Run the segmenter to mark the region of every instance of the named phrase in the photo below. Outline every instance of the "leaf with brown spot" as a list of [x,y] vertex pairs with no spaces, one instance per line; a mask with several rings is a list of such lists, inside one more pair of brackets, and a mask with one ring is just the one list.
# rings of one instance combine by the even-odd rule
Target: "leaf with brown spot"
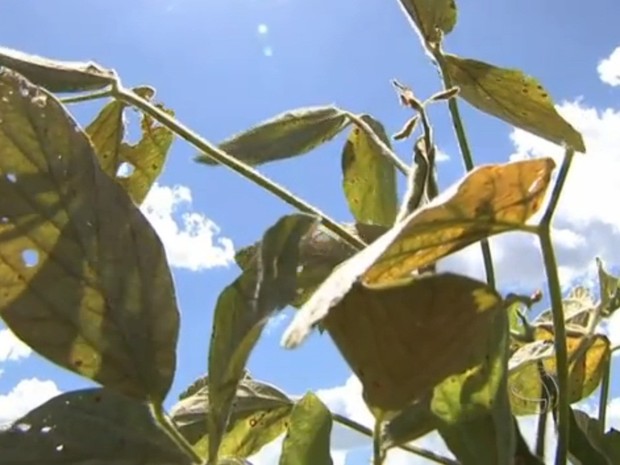
[[283,336],[283,345],[288,348],[295,348],[305,339],[313,327],[326,316],[331,308],[339,302],[359,279],[368,287],[387,286],[405,279],[417,270],[489,236],[518,229],[539,209],[546,193],[555,164],[550,157],[497,165],[481,166],[469,173],[463,180],[422,208],[412,213],[378,238],[369,246],[337,267],[296,315]]
[[[119,182],[137,204],[141,204],[155,181],[162,171],[170,148],[175,135],[167,128],[155,124],[154,120],[148,115],[141,115],[141,139],[135,144],[130,144],[124,141],[125,137],[125,123],[124,119],[125,103],[118,101],[113,101],[104,107],[96,118],[86,129],[94,146],[104,172]],[[138,87],[132,91],[144,98],[151,99],[154,95],[154,90],[149,87]],[[132,172],[127,175],[119,172],[125,166],[130,168]],[[169,115],[174,115],[173,111],[164,109]]]
[[109,389],[91,388],[58,395],[12,423],[8,430],[0,431],[0,455],[2,464],[34,464],[38,465],[69,464],[81,465],[92,464],[121,465],[133,464],[154,465],[189,465],[193,462],[170,438],[155,421],[148,405],[117,393]]
[[[318,106],[291,110],[277,115],[272,118],[262,122],[245,131],[235,135],[219,144],[219,148],[239,160],[250,165],[255,166],[304,154],[337,136],[349,123],[349,119],[346,113],[333,106]],[[194,160],[198,162],[209,165],[218,164],[212,158],[204,154],[200,154]]]
[[114,70],[104,68],[94,62],[82,62],[54,60],[12,49],[5,47],[0,47],[0,65],[12,69],[25,77],[32,83],[43,87],[52,92],[73,92],[92,91],[106,87],[116,82],[117,76]]
[[461,88],[459,96],[478,109],[508,123],[559,145],[572,147],[576,151],[586,153],[586,148],[581,134],[570,125],[556,110],[548,93],[536,79],[525,74],[519,70],[500,68],[477,60],[460,58],[454,55],[445,54],[445,70],[454,84]]
[[[342,156],[343,188],[350,210],[358,222],[390,227],[394,222],[398,211],[398,201],[396,187],[396,171],[392,162],[383,155],[382,151],[369,136],[358,127],[354,127],[351,131],[343,150]],[[382,124],[368,115],[364,115],[360,118],[365,122],[387,146],[391,145]]]
[[[517,415],[535,414],[541,410],[549,408],[542,395],[545,389],[536,362],[540,360],[547,376],[554,378],[557,374],[553,346],[554,334],[551,325],[539,324],[534,327],[534,335],[535,341],[521,347],[518,353],[522,354],[530,346],[539,345],[546,349],[541,352],[536,351],[529,360],[525,358],[516,364],[511,360],[512,367],[508,385],[513,413]],[[611,354],[609,341],[605,335],[594,335],[590,341],[586,343],[582,356],[573,361],[569,367],[569,399],[571,403],[576,402],[589,396],[599,385],[608,359]],[[569,326],[567,336],[567,346],[569,358],[577,351],[584,336],[582,331],[574,330]]]
[[447,273],[417,278],[406,284],[382,289],[369,289],[357,283],[331,310],[323,323],[340,352],[363,385],[363,396],[369,406],[384,411],[398,411],[418,399],[443,380],[478,364],[487,353],[487,337],[494,324],[501,301],[499,295],[485,284],[463,276]]
[[[122,188],[102,171],[87,137],[54,96],[30,83],[16,73],[6,70],[0,74],[0,197],[0,218],[7,220],[0,223],[0,314],[15,334],[40,354],[59,365],[131,396],[163,401],[169,389],[175,370],[179,319],[173,282],[161,241],[149,223]],[[38,257],[36,263],[23,261],[27,252]]]
[[399,0],[402,9],[416,28],[424,41],[433,44],[438,43],[441,37],[437,30],[441,31],[444,35],[451,32],[456,24],[457,20],[457,9],[455,0]]

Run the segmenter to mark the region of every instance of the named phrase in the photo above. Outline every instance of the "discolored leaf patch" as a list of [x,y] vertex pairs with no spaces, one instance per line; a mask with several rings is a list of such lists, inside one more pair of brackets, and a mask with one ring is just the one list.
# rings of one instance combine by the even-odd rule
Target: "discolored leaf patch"
[[70,392],[55,397],[14,422],[9,429],[0,432],[0,455],[4,464],[82,464],[91,463],[115,465],[134,463],[149,465],[192,464],[191,458],[185,455],[170,438],[156,423],[147,405],[107,389],[95,388]]
[[294,405],[287,433],[283,442],[279,465],[332,465],[333,463],[330,452],[330,442],[332,426],[332,414],[316,395],[309,392]]
[[[322,106],[296,109],[282,113],[220,143],[219,148],[243,162],[255,166],[304,154],[335,137],[349,124],[349,117],[341,110],[332,106]],[[209,165],[218,164],[206,154],[196,156],[196,161]]]
[[[542,376],[546,376],[553,384],[557,373],[553,343],[554,337],[551,325],[540,324],[534,327],[534,342],[520,348],[518,354],[522,355],[529,347],[537,345],[545,348],[542,352],[536,351],[529,360],[525,357],[517,364],[511,359],[512,366],[508,386],[513,413],[517,415],[527,415],[549,410],[552,406],[547,404],[544,394],[546,388],[543,382],[539,368],[535,362],[542,361],[544,372]],[[569,358],[574,357],[578,349],[583,351],[582,355],[574,360],[569,366],[569,399],[571,403],[576,402],[587,397],[597,388],[600,383],[607,360],[610,355],[610,343],[605,335],[594,335],[590,341],[586,339],[583,348],[579,349],[585,337],[581,331],[573,330],[568,326],[567,345]]]
[[[358,222],[362,223],[389,227],[393,224],[397,214],[398,202],[396,187],[396,171],[392,162],[383,155],[382,151],[369,136],[358,127],[354,127],[351,131],[344,148],[342,155],[343,187],[350,210]],[[363,115],[362,118],[385,144],[390,147],[389,139],[382,124],[368,115]]]
[[437,44],[441,38],[441,33],[446,34],[451,32],[456,24],[457,20],[457,9],[455,0],[399,0],[402,9],[418,31],[425,43]]
[[59,365],[131,396],[162,401],[168,392],[175,370],[179,318],[173,284],[162,243],[148,222],[123,189],[102,171],[87,137],[51,94],[32,85],[17,73],[4,70],[0,78],[0,215],[0,314],[13,332],[40,354]]
[[[221,443],[219,453],[220,457],[246,457],[255,454],[266,444],[274,440],[286,430],[288,419],[294,404],[285,394],[274,387],[246,376],[239,383],[232,406],[227,428]],[[208,382],[203,378],[199,383],[200,387],[175,405],[171,412],[172,418],[180,432],[189,441],[200,456],[207,457],[209,448],[207,417],[209,410]]]
[[559,145],[572,147],[576,151],[585,153],[586,149],[581,134],[559,115],[548,93],[537,80],[518,70],[501,68],[477,60],[460,58],[454,55],[445,54],[445,69],[453,83],[460,88],[460,96],[473,106],[508,123]]
[[94,62],[83,62],[54,60],[26,53],[5,47],[0,47],[0,67],[7,67],[19,73],[25,77],[32,83],[43,87],[52,92],[77,92],[101,89],[116,82],[117,76],[114,70],[106,69]]
[[[119,101],[113,101],[104,107],[95,119],[85,130],[94,146],[103,171],[121,184],[137,204],[141,204],[146,196],[152,185],[162,172],[168,153],[175,135],[168,129],[162,126],[156,125],[154,120],[148,115],[141,114],[141,139],[135,144],[130,144],[124,141],[126,131],[124,118],[125,104]],[[153,89],[148,87],[138,87],[132,91],[144,98],[151,99],[154,94]],[[122,173],[124,168],[131,172]],[[171,115],[175,114],[170,110],[166,110]]]
[[377,290],[372,290],[358,284],[339,302],[332,308],[323,323],[342,355],[363,384],[363,396],[369,406],[384,411],[398,411],[423,396],[432,388],[445,379],[477,365],[487,353],[487,339],[489,332],[494,326],[495,316],[501,300],[497,293],[483,283],[455,274],[441,274],[422,277],[403,285]]
[[282,342],[286,348],[295,348],[306,338],[310,331],[350,290],[354,283],[359,280],[366,286],[374,288],[388,286],[406,279],[419,269],[484,238],[519,228],[540,208],[550,181],[551,173],[555,166],[551,158],[544,158],[497,165],[482,166],[472,171],[458,184],[442,194],[424,207],[412,213],[381,236],[365,249],[338,266],[304,305],[286,330]]
[[209,354],[209,461],[215,461],[222,438],[227,426],[227,421],[239,382],[243,376],[246,363],[253,348],[260,336],[265,323],[274,312],[283,308],[294,299],[297,287],[296,276],[299,259],[299,242],[306,232],[316,224],[317,218],[304,214],[294,214],[283,217],[265,232],[255,264],[255,272],[246,271],[230,285],[223,290],[218,299],[213,320],[213,326]]

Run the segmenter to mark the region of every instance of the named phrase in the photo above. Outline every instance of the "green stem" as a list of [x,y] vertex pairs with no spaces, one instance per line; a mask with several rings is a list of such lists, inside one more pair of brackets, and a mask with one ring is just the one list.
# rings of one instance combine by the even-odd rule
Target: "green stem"
[[351,121],[366,133],[367,136],[371,138],[374,143],[380,148],[384,156],[390,160],[398,170],[402,172],[405,176],[409,175],[409,166],[401,160],[378,136],[369,124],[367,124],[361,117],[349,112],[345,112]]
[[[405,444],[401,444],[396,447],[427,459],[439,464],[446,465],[460,465],[459,462],[419,447]],[[373,431],[370,429],[340,414],[332,413],[332,416],[335,421],[363,435],[370,437],[374,437]]]
[[71,104],[84,102],[94,100],[111,97],[113,94],[113,90],[109,89],[99,91],[60,99],[61,103],[66,104]]
[[186,440],[179,432],[165,413],[160,403],[151,403],[150,406],[152,414],[154,418],[160,427],[180,449],[190,457],[194,463],[201,464],[203,460]]
[[320,218],[323,226],[356,249],[363,249],[366,245],[363,241],[350,233],[338,223],[311,205],[299,198],[283,187],[264,176],[256,170],[228,154],[198,135],[174,118],[134,93],[118,85],[113,92],[115,97],[124,102],[137,108],[144,113],[148,115],[211,158],[280,198],[292,206],[303,212],[314,215]]
[[[452,98],[448,100],[448,106],[459,147],[466,170],[468,172],[474,169],[474,163],[463,123],[456,98]],[[482,239],[480,243],[487,283],[494,288],[496,283],[492,256],[489,243],[487,239]],[[446,68],[442,53],[439,47],[432,47],[427,43],[427,47],[432,54],[439,68],[445,90],[454,87]]]
[[573,149],[567,149],[560,168],[557,179],[555,184],[546,210],[539,224],[549,227],[554,213],[557,207],[560,197],[562,191],[570,169],[575,153]]
[[607,360],[604,368],[599,399],[599,410],[598,414],[599,426],[599,431],[602,436],[605,432],[607,407],[609,395],[610,385],[611,359],[611,353]]
[[381,430],[382,422],[381,418],[375,419],[375,424],[373,432],[373,465],[383,465],[385,457],[385,453],[382,449],[381,444]]

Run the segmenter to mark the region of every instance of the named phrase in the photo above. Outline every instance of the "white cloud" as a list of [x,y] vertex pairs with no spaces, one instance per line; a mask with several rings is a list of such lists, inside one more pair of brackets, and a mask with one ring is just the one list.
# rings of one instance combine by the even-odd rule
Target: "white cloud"
[[28,346],[15,336],[13,332],[6,328],[4,329],[0,329],[0,362],[11,361],[17,361],[23,358],[25,358],[31,355],[32,351],[29,346]]
[[171,266],[195,271],[228,265],[232,263],[234,258],[234,249],[232,241],[228,238],[218,236],[220,231],[216,224],[200,213],[192,211],[184,211],[177,220],[175,215],[182,206],[191,207],[192,198],[190,189],[184,186],[167,187],[155,183],[149,192],[141,208],[143,212],[159,235],[165,247]]
[[15,420],[54,397],[60,394],[61,392],[53,381],[49,380],[40,380],[36,378],[22,379],[7,395],[0,395],[0,425],[4,425]]
[[612,86],[620,86],[620,45],[605,59],[601,60],[597,68],[600,78],[603,82]]

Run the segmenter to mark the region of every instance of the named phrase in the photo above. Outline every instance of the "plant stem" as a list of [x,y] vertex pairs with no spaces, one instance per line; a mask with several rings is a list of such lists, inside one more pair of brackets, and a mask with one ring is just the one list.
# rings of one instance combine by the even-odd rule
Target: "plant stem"
[[603,375],[599,397],[599,410],[598,414],[599,426],[599,431],[602,436],[605,432],[606,420],[607,407],[609,395],[610,385],[611,359],[611,353],[607,360],[604,368]]
[[[396,447],[409,452],[413,454],[418,455],[439,464],[446,465],[461,465],[458,461],[445,457],[428,450],[414,446],[405,444],[401,444]],[[366,427],[340,414],[332,413],[332,416],[335,421],[359,433],[369,437],[373,437],[373,431]]]
[[113,90],[109,89],[100,91],[94,92],[60,99],[61,103],[66,104],[71,104],[78,103],[110,97],[113,95]]
[[381,418],[376,418],[373,433],[373,465],[383,465],[385,457],[385,453],[382,449],[381,444],[381,427],[383,423]]
[[381,150],[384,156],[390,160],[398,170],[402,172],[405,176],[409,175],[409,166],[401,160],[378,136],[369,124],[365,122],[361,117],[349,112],[345,112],[350,120],[363,131],[364,131]]
[[559,201],[573,158],[574,150],[567,149],[555,184],[552,191],[549,203],[539,225],[539,238],[547,277],[552,310],[558,384],[558,403],[557,407],[558,415],[558,436],[556,456],[556,465],[565,465],[567,461],[569,433],[570,411],[568,376],[568,357],[566,339],[566,332],[560,282],[559,278],[555,253],[551,237],[551,222]]
[[356,249],[363,249],[366,245],[362,240],[357,238],[335,221],[311,205],[299,198],[283,187],[264,176],[256,170],[223,151],[195,133],[177,120],[131,91],[123,88],[120,84],[113,90],[113,95],[120,100],[137,108],[151,117],[202,152],[209,156],[216,161],[268,191],[302,212],[314,215],[320,218],[323,226]]
[[[463,123],[460,114],[457,99],[451,97],[448,101],[448,107],[461,154],[466,171],[468,172],[474,169],[474,163]],[[494,288],[496,283],[492,256],[489,243],[487,239],[482,239],[480,243],[483,259],[486,277],[488,285]],[[427,43],[427,47],[433,56],[439,68],[441,77],[443,81],[443,85],[446,90],[454,87],[446,68],[442,53],[439,46],[432,46]]]
[[151,403],[150,406],[153,417],[161,428],[179,448],[181,450],[191,457],[194,463],[201,464],[203,460],[186,440],[179,432],[171,421],[166,415],[160,403]]

